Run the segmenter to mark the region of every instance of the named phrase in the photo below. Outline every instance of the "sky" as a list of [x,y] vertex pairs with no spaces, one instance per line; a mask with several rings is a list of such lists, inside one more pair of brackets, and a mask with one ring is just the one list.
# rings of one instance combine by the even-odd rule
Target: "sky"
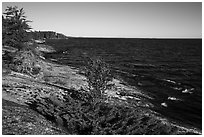
[[163,2],[165,3],[157,2],[87,2],[17,2],[2,2],[2,12],[4,12],[7,6],[17,6],[20,8],[24,8],[25,14],[28,20],[34,21],[29,25],[35,30],[47,30],[59,32],[64,34],[68,36],[79,37],[113,37],[136,38],[202,38],[202,2]]

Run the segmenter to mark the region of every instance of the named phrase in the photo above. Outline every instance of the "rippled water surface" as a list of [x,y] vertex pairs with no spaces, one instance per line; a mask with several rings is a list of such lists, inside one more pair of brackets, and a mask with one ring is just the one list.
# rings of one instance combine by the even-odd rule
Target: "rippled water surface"
[[202,39],[186,39],[182,40],[176,39],[114,39],[96,39],[77,38],[79,39],[57,40],[47,40],[46,43],[54,47],[59,52],[45,55],[50,59],[55,59],[60,63],[78,67],[82,66],[83,55],[89,54],[93,55],[101,56],[106,62],[110,64],[114,73],[119,75],[131,85],[139,87],[141,89],[153,98],[151,101],[155,106],[154,110],[160,113],[166,117],[180,123],[190,125],[202,129]]

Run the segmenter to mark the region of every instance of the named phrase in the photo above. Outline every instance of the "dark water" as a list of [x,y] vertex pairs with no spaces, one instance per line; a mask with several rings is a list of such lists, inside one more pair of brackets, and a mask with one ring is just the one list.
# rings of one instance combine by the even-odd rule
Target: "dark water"
[[[52,46],[58,50],[58,53],[46,54],[47,58],[57,59],[58,62],[64,64],[79,67],[83,64],[82,59],[83,61],[82,55],[88,54],[100,56],[108,63],[110,64],[114,73],[121,76],[128,83],[141,89],[153,98],[151,101],[155,106],[153,109],[171,120],[178,122],[181,124],[188,125],[202,129],[202,39],[185,39],[181,40],[165,39],[96,39],[82,39],[53,40],[47,40],[47,44]],[[161,106],[165,103],[168,106]]]

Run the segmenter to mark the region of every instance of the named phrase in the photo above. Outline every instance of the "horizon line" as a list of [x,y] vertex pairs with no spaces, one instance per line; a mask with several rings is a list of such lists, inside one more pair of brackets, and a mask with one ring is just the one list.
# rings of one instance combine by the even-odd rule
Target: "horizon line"
[[131,38],[144,39],[202,39],[202,37],[124,37],[110,36],[69,36],[65,35],[65,36],[73,38],[128,38],[126,39],[130,38],[131,40]]
[[66,37],[81,38],[131,38],[146,39],[202,39],[202,37],[127,37],[123,36],[125,37],[117,36],[78,36],[66,35],[66,34],[62,32],[58,32],[54,30],[34,30],[34,29],[31,31],[50,31],[65,35]]

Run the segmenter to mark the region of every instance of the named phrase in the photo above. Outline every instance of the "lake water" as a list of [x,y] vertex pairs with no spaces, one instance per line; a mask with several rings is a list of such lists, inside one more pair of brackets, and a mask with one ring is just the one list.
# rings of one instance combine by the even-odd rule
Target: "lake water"
[[154,106],[153,110],[172,120],[181,124],[192,126],[202,129],[202,39],[117,39],[83,38],[73,38],[65,40],[61,39],[57,40],[52,39],[46,41],[47,44],[54,47],[57,51],[56,53],[48,54],[47,53],[46,58],[51,59],[55,59],[59,63],[77,67],[83,66],[83,55],[94,55],[102,57],[111,67],[114,74],[120,76],[131,85],[139,88],[154,99],[148,100],[155,105]]

